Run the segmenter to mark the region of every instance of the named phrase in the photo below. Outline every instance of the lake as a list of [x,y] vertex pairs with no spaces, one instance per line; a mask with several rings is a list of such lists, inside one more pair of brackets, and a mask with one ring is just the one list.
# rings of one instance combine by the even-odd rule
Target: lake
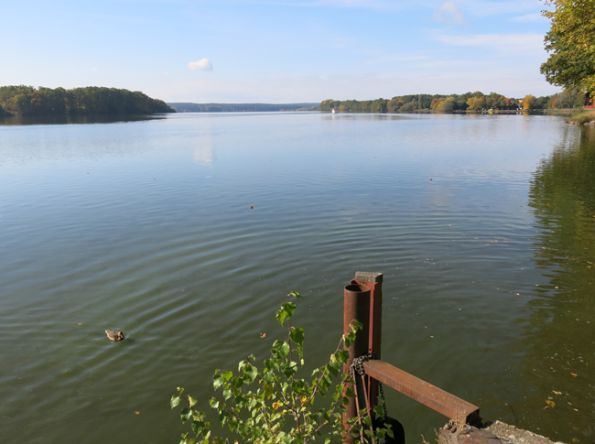
[[[342,328],[342,291],[356,270],[384,272],[383,358],[481,407],[483,418],[500,419],[570,443],[594,443],[595,435],[595,131],[567,125],[562,118],[543,116],[363,115],[305,113],[177,114],[158,120],[93,124],[0,126],[0,443],[176,443],[180,427],[177,414],[169,410],[169,397],[180,384],[204,401],[210,393],[210,377],[214,368],[231,368],[249,353],[263,354],[278,333],[273,313],[289,291],[298,289],[303,295],[294,321],[305,326],[307,361],[319,365],[335,347]],[[401,419],[410,443],[432,438],[445,419],[387,389],[389,415]],[[116,344],[106,341],[105,328],[122,328],[130,339]]]

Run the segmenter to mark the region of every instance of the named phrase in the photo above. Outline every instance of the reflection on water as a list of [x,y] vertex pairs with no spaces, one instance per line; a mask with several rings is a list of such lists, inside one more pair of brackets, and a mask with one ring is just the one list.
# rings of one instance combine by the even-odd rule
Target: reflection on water
[[520,418],[526,423],[539,425],[542,431],[551,437],[579,442],[592,442],[595,435],[595,132],[592,128],[585,128],[580,135],[567,134],[563,141],[539,167],[532,182],[530,194],[530,205],[534,207],[541,234],[536,237],[535,259],[548,281],[534,289],[535,297],[529,304],[531,312],[526,324],[522,346],[526,352],[524,381],[527,386],[527,396],[517,407]]
[[63,116],[24,117],[20,116],[0,118],[0,126],[5,125],[7,126],[12,125],[69,124],[81,124],[102,123],[125,122],[131,122],[147,120],[162,119],[167,117],[161,114],[149,115],[111,115],[94,115],[72,116],[65,115]]
[[406,119],[411,118],[416,118],[413,115],[384,113],[380,114],[372,113],[340,113],[338,114],[323,114],[325,119],[353,121],[356,120],[360,121],[363,120],[390,121]]
[[213,136],[211,132],[208,131],[203,134],[197,136],[193,143],[194,143],[194,148],[192,154],[193,160],[198,164],[204,166],[211,166],[215,159],[214,143]]

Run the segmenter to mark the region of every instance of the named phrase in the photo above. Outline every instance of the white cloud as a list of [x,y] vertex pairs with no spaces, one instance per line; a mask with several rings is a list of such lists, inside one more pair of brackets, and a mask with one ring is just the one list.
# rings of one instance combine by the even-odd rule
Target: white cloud
[[525,52],[543,52],[543,34],[528,33],[526,34],[483,34],[461,35],[438,35],[437,40],[442,43],[450,45],[484,48],[512,53]]
[[462,24],[464,21],[464,16],[454,1],[448,0],[443,2],[437,10],[434,15],[434,19],[442,22],[454,24]]
[[213,70],[213,66],[211,62],[210,62],[208,58],[202,58],[197,60],[189,62],[188,64],[188,68],[193,71],[199,70],[200,71],[209,71]]

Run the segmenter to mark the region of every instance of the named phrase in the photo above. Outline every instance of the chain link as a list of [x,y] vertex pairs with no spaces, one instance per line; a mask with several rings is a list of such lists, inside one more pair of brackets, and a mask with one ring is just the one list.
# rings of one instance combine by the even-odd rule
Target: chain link
[[[370,353],[354,358],[351,367],[354,372],[361,376],[365,376],[364,363],[373,358]],[[379,403],[381,408],[382,414],[382,418],[384,421],[387,417],[387,412],[386,401],[383,386],[379,381],[378,386]]]
[[371,354],[366,354],[355,358],[354,359],[351,366],[356,371],[358,375],[362,376],[365,375],[364,367],[364,363],[369,360],[373,358]]
[[384,420],[388,419],[387,418],[387,409],[385,396],[383,386],[380,382],[378,382],[379,398],[379,404],[381,408],[382,414],[381,418]]

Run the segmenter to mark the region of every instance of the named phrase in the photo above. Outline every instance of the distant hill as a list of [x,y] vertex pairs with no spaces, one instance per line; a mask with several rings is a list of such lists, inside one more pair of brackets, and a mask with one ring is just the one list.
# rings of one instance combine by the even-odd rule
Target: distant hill
[[141,92],[120,89],[100,87],[89,87],[70,89],[58,88],[54,89],[41,87],[21,86],[0,86],[0,116],[39,117],[86,116],[95,115],[99,116],[116,115],[145,115],[150,114],[176,112],[161,100],[153,99]]
[[167,104],[178,112],[267,112],[290,111],[317,111],[321,108],[319,103],[298,103],[278,104],[256,103],[187,103],[176,102]]

